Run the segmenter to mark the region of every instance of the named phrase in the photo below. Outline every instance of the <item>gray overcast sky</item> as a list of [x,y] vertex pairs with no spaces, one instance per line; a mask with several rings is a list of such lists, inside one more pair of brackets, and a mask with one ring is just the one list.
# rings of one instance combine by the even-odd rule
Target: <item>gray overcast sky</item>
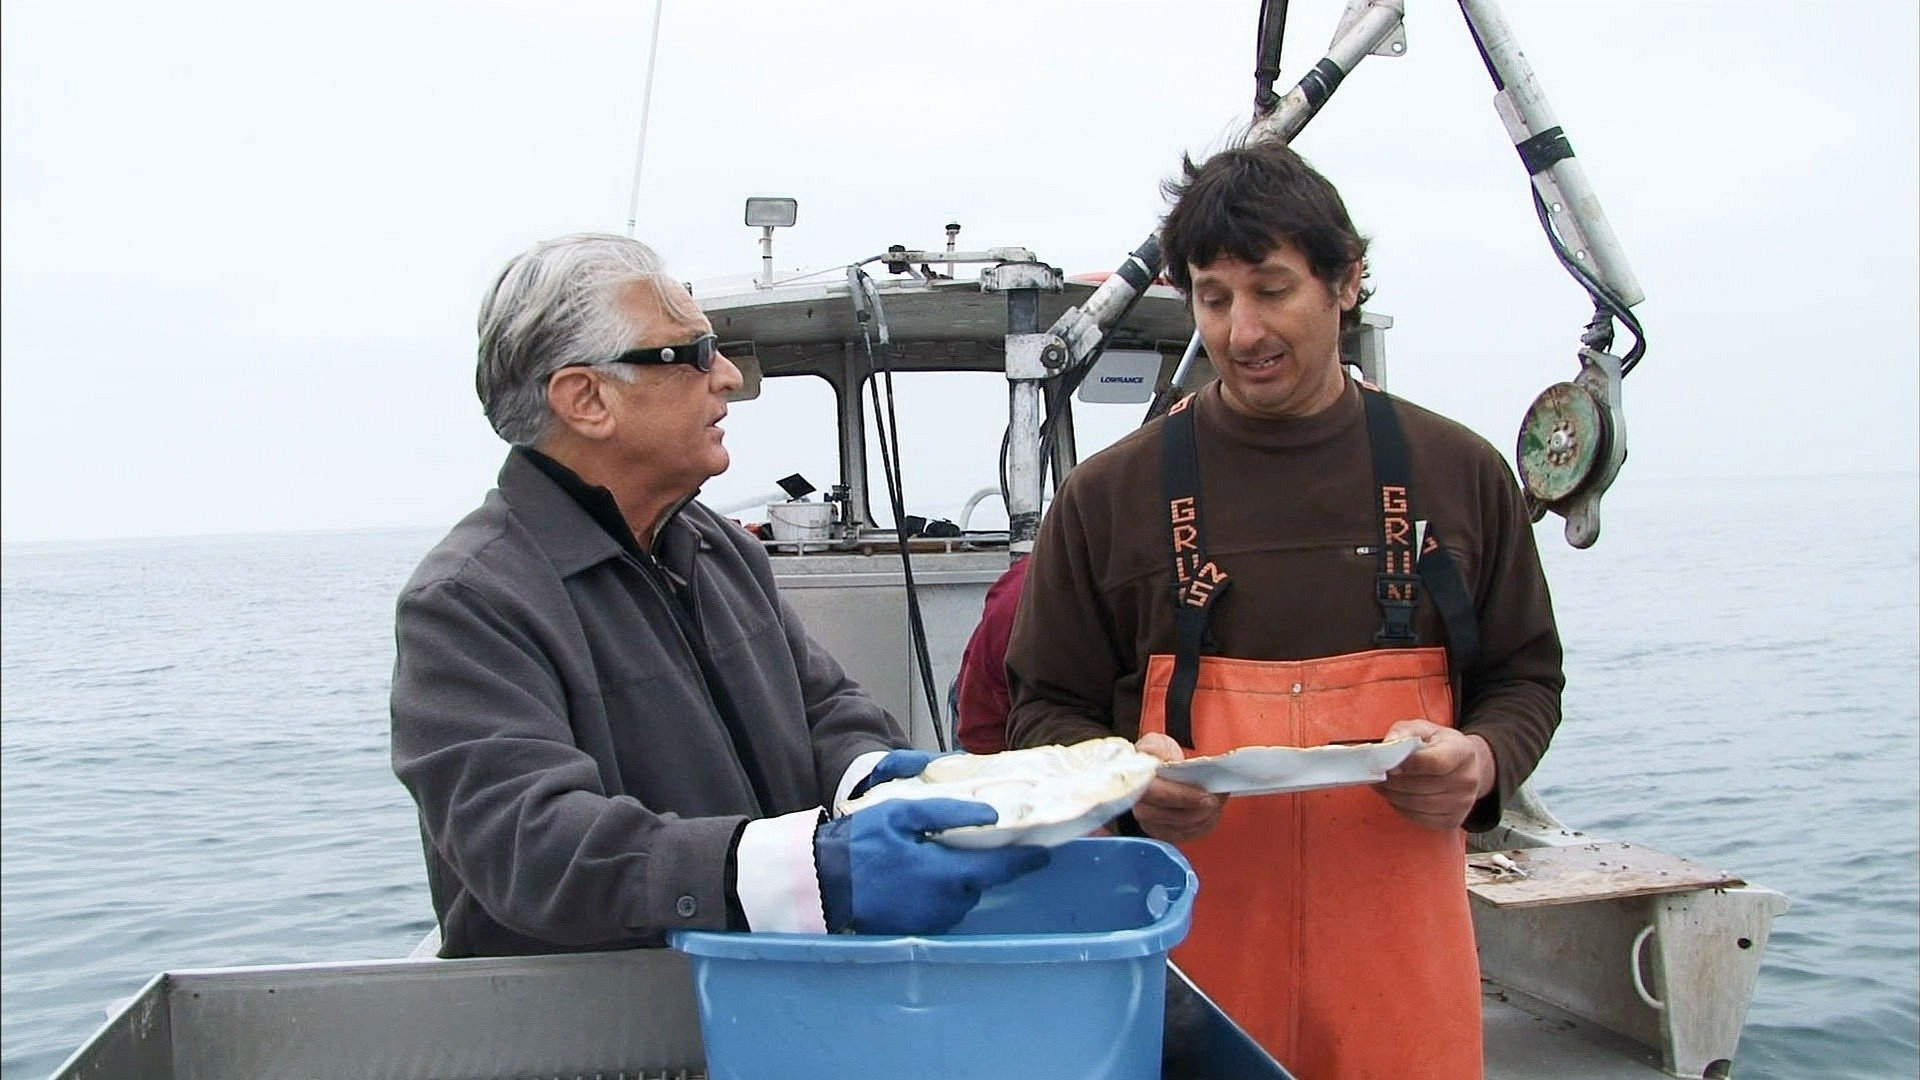
[[[451,523],[489,486],[501,453],[472,396],[472,319],[481,291],[511,254],[565,230],[623,230],[644,76],[651,3],[135,3],[20,0],[3,7],[4,196],[0,526],[7,540]],[[1651,353],[1627,386],[1633,457],[1622,479],[1903,470],[1916,467],[1916,12],[1911,0],[1686,3],[1673,0],[1509,0],[1505,8],[1643,283]],[[826,4],[667,1],[639,228],[688,281],[756,271],[757,233],[738,224],[747,194],[798,196],[801,222],[778,237],[780,268],[833,266],[898,243],[935,246],[950,214],[965,224],[964,245],[1021,244],[1069,271],[1110,268],[1157,220],[1159,183],[1185,149],[1206,151],[1248,110],[1255,2]],[[1396,317],[1388,348],[1394,388],[1508,446],[1528,400],[1571,374],[1585,298],[1550,259],[1455,5],[1408,0],[1409,55],[1366,62],[1297,143],[1340,187],[1373,248],[1374,308]],[[1320,56],[1341,3],[1295,0],[1284,83]],[[716,491],[763,490],[757,477],[726,477]]]

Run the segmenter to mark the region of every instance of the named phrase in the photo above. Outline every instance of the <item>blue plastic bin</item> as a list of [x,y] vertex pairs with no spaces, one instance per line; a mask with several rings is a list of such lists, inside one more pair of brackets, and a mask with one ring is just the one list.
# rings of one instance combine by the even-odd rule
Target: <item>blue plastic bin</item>
[[988,892],[967,919],[947,934],[926,937],[673,932],[670,943],[691,956],[709,1076],[714,1080],[905,1078],[1048,1078],[1052,1080],[1152,1080],[1160,1074],[1166,955],[1187,933],[1198,880],[1177,849],[1145,838],[1091,838],[1060,844],[1047,868]]

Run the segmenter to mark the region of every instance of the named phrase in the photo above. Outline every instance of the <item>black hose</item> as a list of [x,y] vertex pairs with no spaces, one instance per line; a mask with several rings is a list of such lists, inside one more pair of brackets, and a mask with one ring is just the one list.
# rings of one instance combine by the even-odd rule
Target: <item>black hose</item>
[[[950,748],[947,738],[947,718],[939,705],[933,678],[924,622],[913,575],[899,463],[898,432],[889,343],[883,334],[877,362],[869,327],[868,303],[877,311],[880,303],[877,291],[854,300],[868,362],[868,386],[874,409],[874,418],[902,564],[911,643],[937,745],[943,753]],[[856,266],[849,274],[849,287],[857,294],[871,282]],[[884,425],[879,381],[885,378]]]
[[[1587,291],[1595,303],[1597,312],[1602,312],[1624,324],[1636,340],[1621,361],[1622,379],[1634,369],[1645,352],[1646,343],[1643,329],[1638,319],[1614,291],[1596,278],[1590,270],[1571,256],[1552,224],[1544,199],[1530,183],[1536,214],[1558,260]],[[1587,336],[1598,340],[1600,332],[1590,322]]]
[[1262,0],[1258,19],[1256,51],[1254,111],[1256,118],[1269,115],[1277,106],[1281,99],[1272,89],[1280,71],[1280,59],[1287,15],[1288,0]]

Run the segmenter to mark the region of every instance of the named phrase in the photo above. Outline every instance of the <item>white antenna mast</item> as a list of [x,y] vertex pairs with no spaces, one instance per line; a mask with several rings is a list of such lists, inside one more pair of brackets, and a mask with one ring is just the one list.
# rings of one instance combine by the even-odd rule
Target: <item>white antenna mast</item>
[[663,0],[655,0],[653,21],[641,115],[627,221],[627,234],[630,238],[635,236],[645,149],[650,111],[651,95],[655,70]]

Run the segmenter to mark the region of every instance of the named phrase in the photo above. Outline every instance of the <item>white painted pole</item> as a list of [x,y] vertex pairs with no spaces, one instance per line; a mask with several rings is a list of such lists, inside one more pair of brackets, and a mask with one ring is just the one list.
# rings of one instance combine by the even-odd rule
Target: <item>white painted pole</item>
[[641,117],[639,129],[627,220],[627,236],[632,237],[636,236],[638,211],[644,158],[661,20],[663,0],[655,0]]
[[[1616,294],[1627,308],[1638,304],[1645,296],[1571,147],[1548,167],[1530,177],[1572,258]],[[1493,102],[1516,147],[1534,138],[1559,136],[1565,147],[1564,135],[1529,62],[1522,53],[1507,21],[1493,0],[1461,0],[1462,9],[1502,87]]]

